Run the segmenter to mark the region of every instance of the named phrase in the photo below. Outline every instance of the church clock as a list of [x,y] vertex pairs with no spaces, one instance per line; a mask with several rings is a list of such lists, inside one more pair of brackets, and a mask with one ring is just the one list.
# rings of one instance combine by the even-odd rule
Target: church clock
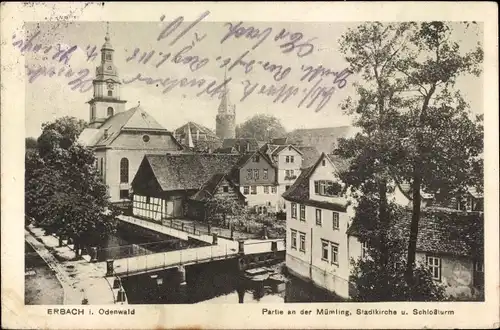
[[107,88],[108,86],[108,90],[113,90],[114,88],[114,87],[113,83],[108,83]]

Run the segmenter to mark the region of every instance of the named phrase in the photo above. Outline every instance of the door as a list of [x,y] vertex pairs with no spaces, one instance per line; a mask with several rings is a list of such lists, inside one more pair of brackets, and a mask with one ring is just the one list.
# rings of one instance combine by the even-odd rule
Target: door
[[183,207],[182,198],[178,197],[174,199],[173,200],[173,217],[175,218],[179,218],[183,217]]

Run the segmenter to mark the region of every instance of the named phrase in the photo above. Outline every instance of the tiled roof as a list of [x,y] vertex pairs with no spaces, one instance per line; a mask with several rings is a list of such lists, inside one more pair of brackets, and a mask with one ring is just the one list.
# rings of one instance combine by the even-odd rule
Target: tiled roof
[[157,121],[139,106],[137,106],[126,111],[117,113],[109,118],[97,129],[88,128],[83,131],[81,135],[82,139],[85,139],[89,146],[110,146],[118,136],[122,130],[160,131],[169,132],[165,128],[160,125]]
[[[419,225],[417,240],[417,251],[440,254],[447,254],[470,257],[481,256],[484,250],[484,241],[483,237],[484,231],[483,217],[478,215],[478,212],[463,212],[455,210],[432,208],[427,208],[422,210]],[[401,217],[392,223],[391,234],[408,242],[410,224],[412,215],[411,212],[406,210]],[[370,236],[372,229],[369,224],[363,224],[356,217],[346,233],[352,236]]]
[[200,190],[193,195],[190,199],[202,202],[206,201],[213,197],[217,189],[225,177],[226,180],[231,187],[238,195],[242,199],[246,199],[241,193],[234,185],[231,181],[227,179],[223,173],[216,173],[202,186]]
[[241,157],[240,155],[220,154],[171,154],[167,155],[146,155],[146,157],[155,175],[155,176],[163,191],[184,190],[199,190],[215,173],[228,173],[235,165]]
[[313,146],[297,146],[297,150],[298,148],[302,154],[302,168],[307,168],[315,164],[320,155],[320,152]]
[[331,153],[339,138],[352,136],[355,131],[355,128],[351,126],[341,126],[337,127],[331,127],[308,129],[296,129],[288,134],[288,139],[289,143],[307,146],[315,146],[320,152]]
[[288,138],[286,137],[282,137],[284,138],[276,138],[271,140],[271,144],[278,145],[285,145],[289,144],[288,142]]
[[310,178],[319,164],[326,155],[323,153],[317,160],[314,165],[308,168],[304,169],[300,175],[291,187],[286,191],[282,195],[283,198],[289,201],[295,202],[320,208],[332,210],[334,211],[345,212],[349,204],[347,200],[341,199],[333,199],[329,202],[310,199],[310,193],[309,189],[310,185]]
[[233,147],[230,147],[226,148],[219,148],[215,150],[214,149],[214,153],[222,153],[226,154],[237,153],[237,152]]
[[[222,148],[234,147],[237,151],[239,145],[240,149],[239,147],[240,152],[245,152],[254,151],[258,149],[259,147],[257,140],[254,138],[238,138],[232,139],[228,138],[230,139],[224,139],[222,144]],[[249,147],[247,151],[247,146]]]

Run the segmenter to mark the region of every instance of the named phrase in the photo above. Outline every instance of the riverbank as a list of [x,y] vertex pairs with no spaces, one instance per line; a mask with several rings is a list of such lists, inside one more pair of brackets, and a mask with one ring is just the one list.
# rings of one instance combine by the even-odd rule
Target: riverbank
[[25,239],[55,273],[63,288],[64,292],[64,304],[69,305],[82,305],[84,301],[88,304],[115,304],[114,294],[109,282],[105,277],[106,269],[102,263],[98,264],[91,263],[82,258],[75,259],[76,253],[67,245],[59,246],[58,239],[51,235],[46,235],[42,229],[30,226],[25,231]]

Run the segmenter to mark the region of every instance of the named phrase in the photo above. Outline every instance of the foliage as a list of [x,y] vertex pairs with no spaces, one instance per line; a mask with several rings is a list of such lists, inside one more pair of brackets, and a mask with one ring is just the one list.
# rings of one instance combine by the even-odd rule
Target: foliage
[[74,117],[67,116],[56,119],[54,122],[47,122],[42,124],[42,133],[38,139],[39,151],[42,156],[56,148],[60,148],[67,149],[75,143],[81,133],[87,125],[85,121]]
[[245,208],[243,204],[238,200],[233,199],[229,198],[224,198],[220,196],[216,195],[208,200],[205,205],[208,212],[208,216],[211,221],[218,220],[222,217],[223,224],[225,223],[227,217],[238,217],[242,216],[245,212]]
[[[119,212],[110,204],[106,186],[101,180],[94,165],[96,160],[93,151],[74,142],[79,123],[71,119],[66,120],[57,120],[55,124],[44,124],[44,130],[39,141],[43,141],[39,146],[39,151],[27,153],[25,161],[25,212],[27,216],[34,219],[37,224],[48,231],[58,235],[72,238],[77,246],[89,245],[96,246],[100,244],[106,236],[115,231],[115,218]],[[65,145],[69,141],[73,141],[71,145]],[[66,123],[71,127],[63,127]],[[58,132],[63,132],[66,137]]]
[[254,138],[259,141],[267,141],[273,138],[285,137],[286,131],[279,120],[274,116],[262,114],[258,114],[249,119],[240,125],[236,126],[236,138]]
[[451,33],[458,23],[431,22],[387,24],[375,22],[366,23],[348,31],[341,39],[341,49],[354,72],[362,75],[363,83],[356,85],[357,100],[347,99],[343,106],[344,110],[354,117],[355,125],[361,128],[361,133],[351,139],[340,141],[337,153],[352,160],[350,170],[343,176],[347,183],[362,193],[378,196],[381,212],[388,201],[383,196],[393,188],[396,183],[410,183],[412,187],[413,217],[411,225],[408,253],[407,278],[411,282],[414,262],[420,212],[420,191],[450,193],[464,190],[466,185],[482,183],[482,116],[473,117],[459,91],[453,90],[457,77],[464,74],[479,75],[483,54],[480,46],[466,53],[461,50],[458,42],[453,40]]
[[25,138],[25,146],[26,150],[31,149],[36,149],[37,147],[37,139],[36,139],[32,137],[29,137]]
[[[401,227],[391,227],[384,243],[388,251],[387,257],[381,254],[379,235],[378,231],[382,229],[380,225],[375,219],[379,219],[375,215],[378,209],[377,201],[363,197],[357,207],[354,220],[364,229],[360,234],[360,240],[369,244],[368,254],[364,259],[352,260],[353,265],[350,280],[356,288],[353,300],[366,302],[395,301],[439,301],[445,299],[444,288],[433,281],[429,271],[423,264],[413,267],[414,281],[410,286],[406,281],[404,275],[406,267],[405,248],[406,244],[404,240],[405,234],[401,231]],[[387,206],[390,222],[398,221],[406,211],[400,207],[392,203]]]

